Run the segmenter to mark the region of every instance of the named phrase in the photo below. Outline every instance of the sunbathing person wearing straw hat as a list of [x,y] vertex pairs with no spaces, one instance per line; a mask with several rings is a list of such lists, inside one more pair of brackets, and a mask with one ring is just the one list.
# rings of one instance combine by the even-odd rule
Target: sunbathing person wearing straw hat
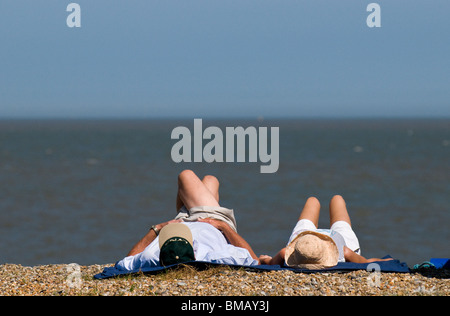
[[335,266],[339,262],[369,263],[376,261],[385,261],[393,259],[381,259],[377,258],[367,259],[361,255],[358,238],[352,229],[350,219],[344,199],[341,196],[337,195],[331,199],[329,210],[330,214],[330,229],[318,229],[318,225],[320,210],[320,203],[316,198],[310,197],[307,201],[293,230],[286,247],[273,257],[263,255],[259,257],[261,264],[280,265],[284,263],[289,267],[317,270]]
[[258,258],[250,246],[237,232],[235,219],[233,210],[219,206],[219,182],[217,178],[209,175],[200,180],[192,170],[185,170],[178,175],[178,188],[176,204],[177,212],[175,219],[152,226],[144,237],[133,247],[125,258],[116,263],[116,268],[124,270],[133,270],[141,268],[160,265],[165,266],[192,261],[202,261],[215,263],[245,265],[255,265],[259,263]]

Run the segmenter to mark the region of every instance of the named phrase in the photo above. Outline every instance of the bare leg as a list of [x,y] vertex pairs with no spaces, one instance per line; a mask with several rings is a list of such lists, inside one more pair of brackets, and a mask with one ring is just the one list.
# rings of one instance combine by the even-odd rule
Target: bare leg
[[215,176],[210,175],[206,175],[202,180],[203,183],[208,189],[214,197],[217,202],[219,203],[219,188],[220,184],[218,180]]
[[336,195],[331,199],[329,208],[330,216],[330,228],[335,222],[340,221],[344,221],[351,225],[350,217],[349,216],[346,205],[345,200],[340,195]]
[[[320,203],[316,197],[310,197],[306,202],[300,215],[298,221],[304,219],[308,219],[314,224],[316,228],[318,228],[318,224],[320,212]],[[285,254],[286,248],[282,248],[274,257],[272,257],[265,255],[259,257],[260,264],[281,265],[284,261]]]
[[310,197],[306,202],[298,220],[305,219],[307,219],[313,222],[316,227],[317,228],[318,228],[318,224],[320,212],[320,203],[317,198],[313,197]]
[[[202,182],[208,189],[214,197],[215,198],[218,203],[219,201],[219,182],[217,178],[213,176],[209,175],[208,175],[203,178]],[[177,193],[176,204],[176,211],[178,212],[184,204],[181,199],[180,194],[178,189]]]
[[219,181],[213,176],[205,176],[202,182],[192,170],[183,170],[178,177],[178,191],[176,205],[178,211],[184,204],[188,210],[189,209],[196,206],[219,206],[218,200],[219,196],[218,190],[219,188]]
[[[202,181],[190,170],[186,170],[181,172],[178,178],[178,190],[176,204],[178,211],[185,203],[185,198],[187,202],[186,207],[190,208],[194,206],[218,206],[219,194],[219,181],[213,176],[205,176]],[[139,253],[143,251],[157,236],[153,230],[149,230],[145,236],[136,244],[133,247],[130,251],[127,256],[131,256]],[[172,220],[167,222],[156,225],[159,230],[166,225],[170,223],[178,222],[181,220]]]

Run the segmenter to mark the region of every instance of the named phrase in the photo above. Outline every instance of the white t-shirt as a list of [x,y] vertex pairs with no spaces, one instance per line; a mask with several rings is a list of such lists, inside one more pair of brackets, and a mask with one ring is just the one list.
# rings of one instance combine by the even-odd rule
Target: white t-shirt
[[[258,264],[257,260],[253,259],[247,249],[234,246],[228,243],[223,234],[217,229],[208,223],[196,222],[182,222],[190,228],[193,236],[193,245],[196,261],[203,261],[207,262],[225,264],[244,265],[249,266]],[[116,263],[116,268],[127,271],[136,270],[140,268],[159,266],[159,256],[160,252],[159,245],[159,236],[154,241],[147,246],[144,251],[133,256],[128,256]]]

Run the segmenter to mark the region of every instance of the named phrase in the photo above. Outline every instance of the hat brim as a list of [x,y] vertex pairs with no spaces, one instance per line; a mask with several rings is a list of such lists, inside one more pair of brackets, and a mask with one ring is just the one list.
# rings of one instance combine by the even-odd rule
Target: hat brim
[[[297,268],[314,269],[319,269],[328,268],[336,265],[338,261],[339,256],[339,252],[335,243],[333,239],[327,235],[312,231],[304,231],[299,234],[286,248],[285,255],[285,263],[290,267]],[[306,263],[302,263],[296,262],[293,255],[295,251],[295,246],[298,240],[305,235],[313,235],[327,242],[329,254],[332,258],[329,262],[333,262],[333,264],[328,262]]]
[[188,226],[182,223],[172,223],[167,225],[162,228],[159,234],[159,247],[161,248],[167,240],[168,240],[173,237],[179,237],[183,238],[188,241],[191,245],[193,248],[193,238],[192,233]]

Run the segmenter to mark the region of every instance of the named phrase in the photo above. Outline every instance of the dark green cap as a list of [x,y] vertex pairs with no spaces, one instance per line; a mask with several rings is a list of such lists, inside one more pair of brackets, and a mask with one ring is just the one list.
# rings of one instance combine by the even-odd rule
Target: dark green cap
[[166,241],[160,250],[160,261],[161,265],[165,266],[192,261],[195,261],[194,251],[191,244],[185,239],[181,237],[172,237]]
[[193,239],[192,234],[188,226],[182,223],[172,223],[163,227],[159,235],[160,255],[160,265],[166,266],[191,261],[195,261],[195,256],[193,248]]

